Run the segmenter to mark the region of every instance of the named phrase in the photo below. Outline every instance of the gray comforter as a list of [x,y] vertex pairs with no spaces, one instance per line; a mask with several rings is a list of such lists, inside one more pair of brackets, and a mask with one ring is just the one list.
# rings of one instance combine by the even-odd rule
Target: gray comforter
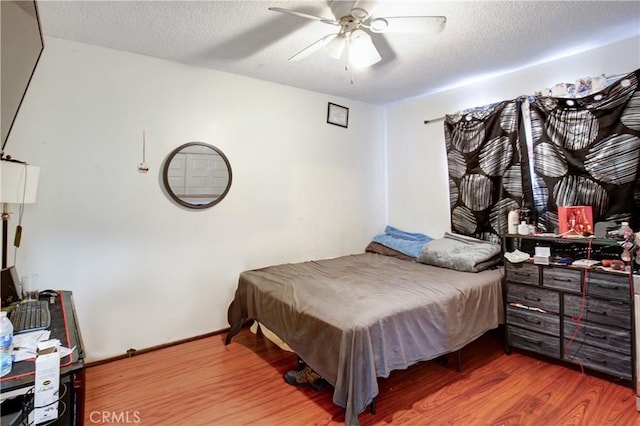
[[377,377],[387,377],[392,370],[407,368],[418,361],[429,360],[461,348],[501,322],[503,318],[502,287],[503,270],[498,269],[475,273],[462,272],[369,253],[323,260],[273,266],[241,272],[235,297],[228,310],[228,318],[231,328],[226,343],[238,332],[246,319],[258,320],[275,333],[315,370],[334,386],[333,403],[345,408],[345,424],[358,424],[358,417],[378,393]]

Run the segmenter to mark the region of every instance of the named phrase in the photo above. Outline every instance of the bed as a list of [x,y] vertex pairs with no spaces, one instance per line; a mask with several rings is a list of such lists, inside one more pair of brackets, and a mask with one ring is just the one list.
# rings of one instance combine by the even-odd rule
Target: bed
[[227,345],[248,319],[257,320],[278,336],[309,365],[334,387],[333,403],[345,408],[345,424],[358,424],[358,417],[378,394],[377,377],[388,377],[392,370],[404,369],[420,361],[430,360],[460,349],[503,321],[502,283],[504,274],[500,266],[477,272],[465,272],[443,267],[424,264],[410,258],[367,251],[363,253],[315,261],[277,265],[241,272],[234,299],[228,309],[228,319],[231,327],[226,341]]

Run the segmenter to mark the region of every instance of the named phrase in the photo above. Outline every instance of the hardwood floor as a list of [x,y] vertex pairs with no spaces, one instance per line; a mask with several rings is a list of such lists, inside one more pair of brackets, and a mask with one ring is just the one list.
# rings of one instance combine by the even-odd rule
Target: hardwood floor
[[[286,385],[282,377],[285,372],[296,367],[296,356],[279,348],[265,338],[243,329],[228,346],[224,345],[224,335],[218,335],[87,368],[85,424],[210,425],[337,425],[344,423],[343,409],[332,403],[332,386],[321,392]],[[635,395],[631,388],[583,373],[573,368],[533,358],[515,350],[510,356],[504,353],[502,332],[489,332],[462,350],[461,372],[455,371],[455,358],[451,356],[446,366],[433,361],[420,363],[405,370],[393,372],[389,378],[380,379],[376,414],[363,413],[358,417],[363,426],[390,424],[421,425],[640,425],[640,416],[635,407]]]

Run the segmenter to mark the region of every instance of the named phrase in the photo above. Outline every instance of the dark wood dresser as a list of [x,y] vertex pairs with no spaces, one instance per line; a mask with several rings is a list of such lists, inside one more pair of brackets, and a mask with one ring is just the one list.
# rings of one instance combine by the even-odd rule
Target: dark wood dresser
[[[635,382],[635,346],[633,293],[631,273],[601,268],[579,267],[553,263],[535,264],[530,260],[520,263],[506,262],[505,318],[506,326],[506,350],[509,354],[512,348],[517,348],[578,365],[626,382],[632,386]],[[506,237],[506,246],[517,244],[522,251],[529,252],[537,246],[550,247],[552,252],[583,254],[585,247],[596,261],[600,257],[611,258],[621,247],[614,241],[591,241],[587,239],[571,240],[523,236]]]

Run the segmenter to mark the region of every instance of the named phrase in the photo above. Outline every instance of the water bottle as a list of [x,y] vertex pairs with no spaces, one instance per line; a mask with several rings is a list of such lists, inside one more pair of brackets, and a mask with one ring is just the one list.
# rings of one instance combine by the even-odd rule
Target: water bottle
[[12,366],[13,348],[13,325],[7,317],[7,312],[3,311],[0,314],[0,377],[7,375],[11,370]]

